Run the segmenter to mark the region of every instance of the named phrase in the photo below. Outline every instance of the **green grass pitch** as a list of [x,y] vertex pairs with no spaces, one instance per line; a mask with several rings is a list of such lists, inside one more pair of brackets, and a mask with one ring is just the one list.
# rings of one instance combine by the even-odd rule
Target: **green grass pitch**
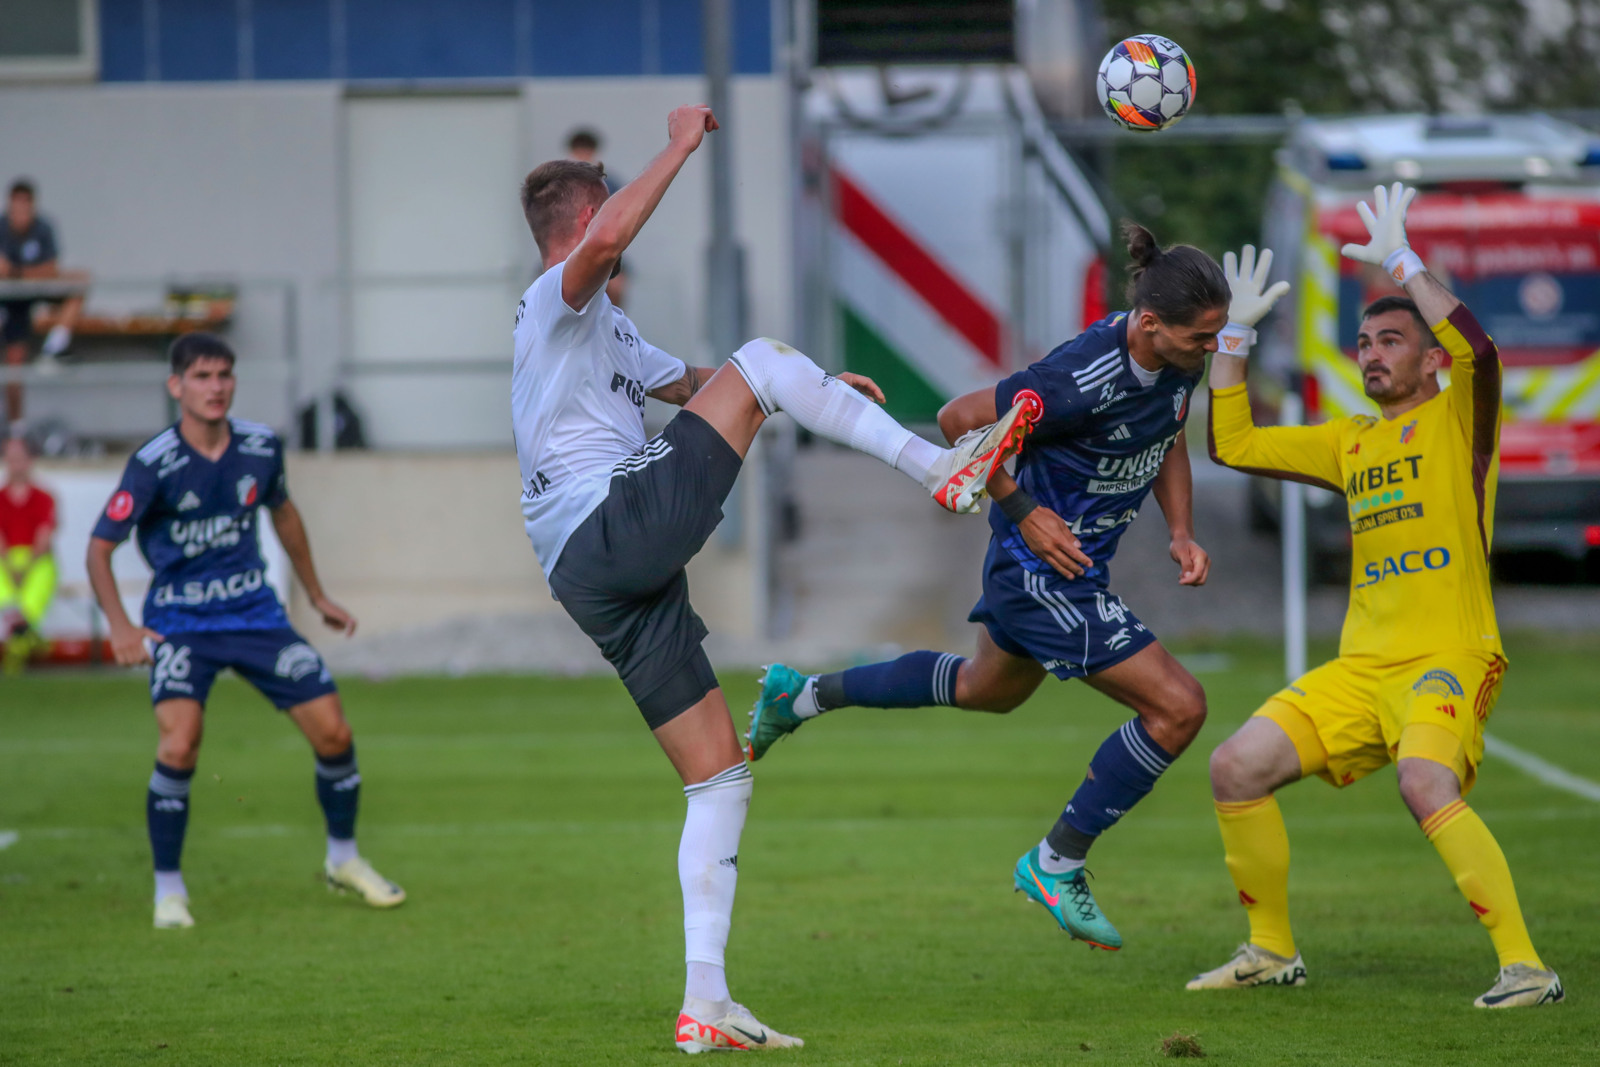
[[[153,932],[143,802],[155,741],[139,676],[37,676],[0,684],[0,829],[19,836],[0,852],[0,1064],[667,1064],[681,988],[681,910],[674,860],[683,804],[676,779],[615,681],[496,677],[344,683],[364,774],[362,850],[411,893],[401,910],[380,914],[320,886],[321,828],[307,746],[256,694],[230,679],[214,692],[185,858],[196,929]],[[1280,681],[1275,649],[1232,645],[1228,669],[1204,674],[1213,716],[1195,747],[1091,856],[1097,896],[1128,942],[1116,955],[1069,942],[1042,910],[1010,892],[1010,866],[1050,826],[1096,745],[1125,714],[1081,684],[1051,684],[1013,716],[848,710],[809,726],[758,765],[728,965],[735,995],[774,1025],[809,1042],[785,1061],[813,1064],[1159,1064],[1165,1036],[1193,1032],[1211,1061],[1229,1064],[1578,1064],[1600,1059],[1600,804],[1562,793],[1491,757],[1472,800],[1508,853],[1535,940],[1570,990],[1564,1006],[1490,1013],[1469,1006],[1496,975],[1491,944],[1398,800],[1391,770],[1340,792],[1312,780],[1282,794],[1294,852],[1292,903],[1311,982],[1306,989],[1188,994],[1182,981],[1225,959],[1246,929],[1225,870],[1205,783],[1206,754]],[[1600,660],[1581,646],[1520,641],[1492,731],[1582,776],[1600,780]],[[742,721],[755,679],[731,674],[723,680]]]

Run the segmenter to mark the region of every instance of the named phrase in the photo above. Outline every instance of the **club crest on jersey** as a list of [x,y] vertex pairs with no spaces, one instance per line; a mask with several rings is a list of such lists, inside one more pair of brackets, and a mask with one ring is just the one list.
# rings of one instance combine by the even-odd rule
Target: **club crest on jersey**
[[1402,427],[1400,437],[1400,443],[1405,444],[1410,443],[1415,431],[1417,420],[1413,420]]
[[1175,421],[1180,423],[1184,421],[1188,398],[1188,393],[1184,390],[1180,389],[1174,392],[1173,399],[1175,414]]
[[258,486],[256,478],[252,475],[246,475],[238,481],[236,488],[239,502],[241,506],[248,507],[257,503],[258,497]]

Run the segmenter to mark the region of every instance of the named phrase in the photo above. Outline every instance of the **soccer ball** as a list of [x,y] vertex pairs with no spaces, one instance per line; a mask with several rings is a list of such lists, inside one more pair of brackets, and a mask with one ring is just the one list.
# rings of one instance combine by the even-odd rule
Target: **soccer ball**
[[1142,34],[1122,40],[1108,52],[1100,65],[1097,77],[1098,97],[1107,115],[1126,129],[1141,132],[1152,132],[1166,128],[1181,120],[1193,103],[1196,87],[1196,75],[1193,65],[1182,48],[1170,39],[1158,35]]

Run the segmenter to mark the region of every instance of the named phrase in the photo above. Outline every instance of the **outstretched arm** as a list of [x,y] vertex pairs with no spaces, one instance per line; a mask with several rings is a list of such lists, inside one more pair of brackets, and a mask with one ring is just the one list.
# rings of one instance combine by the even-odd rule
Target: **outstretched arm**
[[297,575],[305,589],[312,606],[322,617],[326,625],[347,635],[355,633],[357,621],[351,614],[327,597],[320,583],[312,559],[308,536],[301,516],[292,500],[286,500],[270,511],[275,531],[286,552]]
[[1164,459],[1152,484],[1152,491],[1168,524],[1171,537],[1169,554],[1181,566],[1180,585],[1200,586],[1204,584],[1209,574],[1209,554],[1193,540],[1192,502],[1193,498],[1192,471],[1184,431],[1180,433]]
[[617,261],[652,214],[684,162],[699,146],[705,134],[720,127],[708,106],[680,106],[668,116],[669,143],[633,181],[607,199],[591,221],[582,241],[565,260],[562,279],[562,298],[570,308],[581,311],[608,282]]

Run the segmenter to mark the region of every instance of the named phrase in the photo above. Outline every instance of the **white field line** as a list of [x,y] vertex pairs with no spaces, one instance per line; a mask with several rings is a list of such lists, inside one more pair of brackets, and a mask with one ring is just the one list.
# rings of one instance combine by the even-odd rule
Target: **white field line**
[[1600,784],[1570,772],[1535,755],[1519,748],[1492,735],[1486,733],[1484,739],[1486,752],[1510,763],[1532,777],[1549,786],[1600,803]]

